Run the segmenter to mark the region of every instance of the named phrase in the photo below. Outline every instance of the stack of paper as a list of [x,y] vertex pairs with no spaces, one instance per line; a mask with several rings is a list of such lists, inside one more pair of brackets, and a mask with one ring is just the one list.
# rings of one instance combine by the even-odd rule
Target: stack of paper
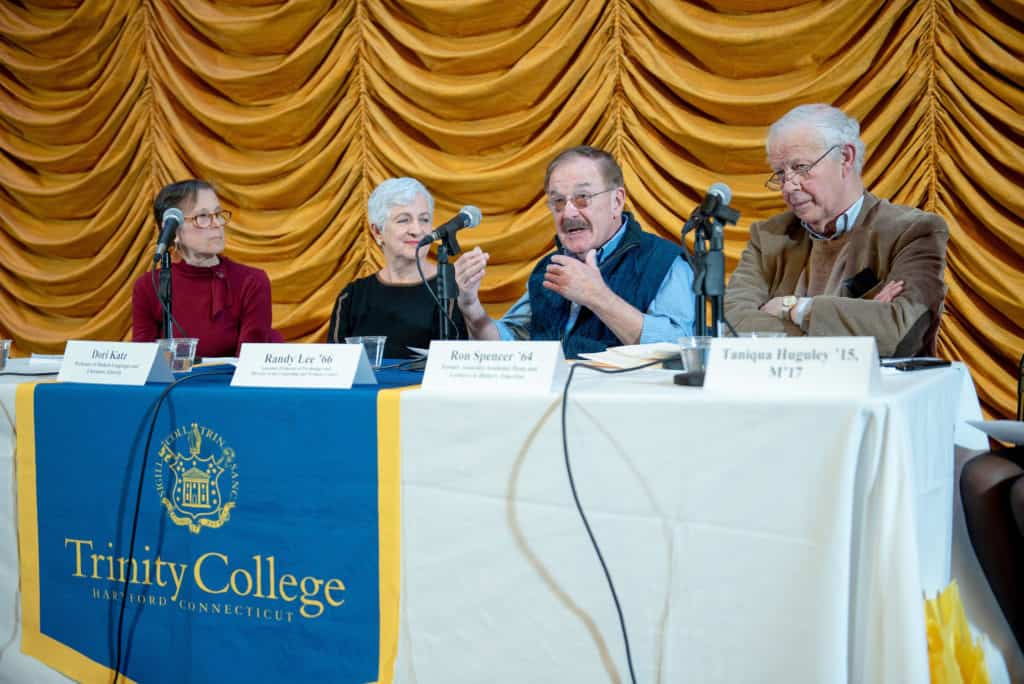
[[602,352],[580,354],[580,358],[618,368],[627,368],[642,365],[653,361],[673,359],[679,357],[679,346],[673,343],[660,342],[656,343],[610,347]]

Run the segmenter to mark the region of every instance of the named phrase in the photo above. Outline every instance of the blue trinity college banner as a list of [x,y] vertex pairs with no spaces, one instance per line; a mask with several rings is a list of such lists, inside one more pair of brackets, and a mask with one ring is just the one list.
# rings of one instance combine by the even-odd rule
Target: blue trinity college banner
[[[359,386],[348,391],[229,388],[226,378],[212,375],[175,386],[159,410],[148,454],[144,447],[158,396],[166,386],[120,387],[61,384],[25,385],[18,389],[17,468],[24,652],[80,681],[110,682],[120,654],[122,677],[139,682],[326,681],[344,683],[391,682],[397,645],[399,558],[398,390]],[[138,502],[134,553],[128,553]],[[124,607],[119,649],[118,621]]]

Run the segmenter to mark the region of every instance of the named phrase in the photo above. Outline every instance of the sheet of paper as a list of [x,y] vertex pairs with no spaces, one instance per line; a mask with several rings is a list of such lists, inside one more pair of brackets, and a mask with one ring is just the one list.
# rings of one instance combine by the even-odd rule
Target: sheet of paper
[[1024,444],[1024,422],[1013,420],[968,420],[968,424],[980,430],[991,437],[1002,442],[1011,443],[1017,445]]
[[63,360],[63,354],[41,354],[33,353],[27,361],[33,371],[44,373],[55,373],[59,371]]
[[29,358],[9,358],[5,367],[0,373],[0,376],[4,375],[25,376],[44,376],[57,374],[59,370],[59,363],[52,363],[49,367],[38,364],[32,364]]

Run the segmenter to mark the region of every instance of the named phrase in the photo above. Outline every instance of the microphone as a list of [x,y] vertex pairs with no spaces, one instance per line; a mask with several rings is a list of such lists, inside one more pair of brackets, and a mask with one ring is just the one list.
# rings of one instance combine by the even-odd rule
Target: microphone
[[723,224],[737,223],[740,213],[729,206],[732,196],[732,192],[729,186],[721,182],[716,182],[708,190],[700,205],[691,217],[700,220],[709,220]]
[[727,206],[731,200],[732,192],[727,184],[720,182],[716,182],[708,190],[701,202],[695,208],[687,219],[682,232],[683,239],[692,230],[702,226],[708,219],[726,221],[725,217],[721,216],[722,213],[728,214],[735,213],[737,217],[728,222],[735,223],[739,215]]
[[715,182],[708,190],[701,204],[701,210],[705,215],[709,215],[713,214],[718,206],[728,206],[732,197],[732,192],[729,186],[721,182]]
[[174,207],[170,207],[163,212],[162,222],[162,226],[154,258],[154,262],[158,261],[162,255],[166,252],[173,240],[176,230],[182,225],[184,218],[182,211]]
[[428,245],[437,240],[441,240],[453,235],[457,231],[464,228],[474,227],[478,225],[482,218],[481,210],[475,206],[469,205],[465,205],[456,216],[429,234],[423,237],[418,243],[417,248]]

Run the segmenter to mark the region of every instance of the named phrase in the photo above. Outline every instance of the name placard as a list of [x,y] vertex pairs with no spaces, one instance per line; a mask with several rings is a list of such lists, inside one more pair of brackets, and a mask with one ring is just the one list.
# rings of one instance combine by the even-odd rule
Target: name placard
[[231,386],[348,389],[354,384],[376,384],[376,379],[362,345],[267,343],[243,343]]
[[567,369],[560,342],[554,341],[536,342],[504,341],[432,341],[430,347],[422,385],[425,390],[465,390],[500,393],[549,393],[564,381]]
[[144,385],[147,381],[160,382],[172,382],[174,378],[166,358],[158,352],[158,343],[107,342],[103,341],[71,340],[66,343],[65,351],[58,374],[58,381],[97,384],[128,385]]
[[796,338],[717,338],[712,341],[704,386],[706,390],[751,395],[819,396],[866,396],[880,388],[880,374],[876,342],[873,337],[802,337]]

